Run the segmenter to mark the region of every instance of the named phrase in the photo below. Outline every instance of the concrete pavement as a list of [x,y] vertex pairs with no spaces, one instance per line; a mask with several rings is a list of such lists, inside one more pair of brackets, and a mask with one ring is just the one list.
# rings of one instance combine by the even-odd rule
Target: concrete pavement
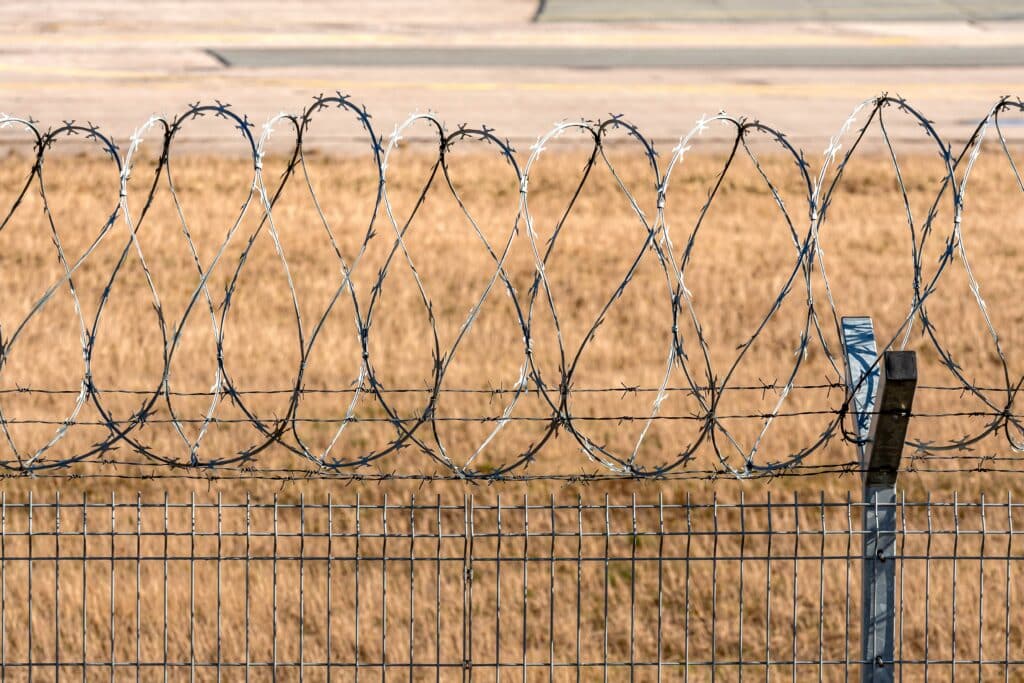
[[749,22],[858,21],[888,22],[895,21],[1000,21],[1024,19],[1024,6],[1014,0],[868,0],[706,0],[576,0],[542,0],[536,17],[542,21],[677,21],[690,22],[713,21]]

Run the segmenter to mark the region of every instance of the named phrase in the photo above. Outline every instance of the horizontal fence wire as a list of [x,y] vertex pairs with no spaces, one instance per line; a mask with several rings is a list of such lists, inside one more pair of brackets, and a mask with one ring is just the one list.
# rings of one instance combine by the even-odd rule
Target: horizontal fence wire
[[[244,680],[517,680],[739,680],[743,675],[792,680],[851,680],[861,668],[859,606],[863,503],[794,494],[746,498],[569,499],[514,496],[443,498],[308,500],[298,495],[260,503],[209,497],[184,499],[2,498],[0,514],[0,675],[6,680],[74,678]],[[1011,498],[963,500],[896,500],[895,660],[895,679],[1015,680],[1024,674],[1019,585],[1022,505]]]
[[[0,227],[13,222],[31,194],[39,192],[62,275],[26,304],[26,316],[4,326],[0,349],[0,378],[15,357],[45,358],[50,340],[25,332],[56,297],[67,297],[73,306],[83,362],[81,374],[59,385],[5,386],[0,394],[0,430],[4,435],[0,469],[5,476],[298,478],[551,479],[764,477],[858,471],[850,405],[857,388],[846,385],[842,350],[826,340],[825,330],[838,329],[840,319],[819,239],[846,168],[869,131],[879,131],[907,210],[913,258],[912,305],[892,338],[879,340],[879,354],[906,345],[912,331],[924,335],[946,378],[927,378],[920,392],[970,398],[970,407],[919,408],[914,419],[958,418],[974,425],[961,437],[926,441],[914,436],[903,468],[913,471],[1017,471],[1015,454],[1024,444],[1024,422],[1015,401],[1021,384],[1007,362],[1014,340],[1001,337],[989,316],[963,240],[964,195],[985,140],[993,141],[1024,191],[1000,121],[1024,111],[1024,101],[1004,97],[995,104],[960,151],[942,139],[929,120],[903,99],[885,95],[860,104],[828,147],[819,175],[783,133],[757,121],[720,115],[702,118],[663,162],[652,143],[624,118],[561,123],[540,138],[525,160],[489,127],[446,129],[433,114],[414,115],[386,138],[374,130],[369,112],[341,93],[318,96],[304,112],[274,117],[257,136],[252,121],[223,103],[193,105],[177,118],[154,117],[137,131],[124,151],[94,126],[71,121],[44,132],[34,120],[3,115],[0,126],[32,143],[35,158]],[[691,245],[736,157],[749,158],[792,237],[794,258],[784,284],[739,347],[733,363],[714,367],[698,312],[686,283],[690,250],[678,261],[676,245]],[[625,276],[609,275],[609,296],[576,346],[559,327],[566,310],[547,271],[561,231],[594,168],[607,169],[630,205],[644,240]],[[225,357],[225,342],[247,260],[260,234],[273,240],[293,307],[299,351],[292,384],[246,389]],[[213,254],[199,254],[171,169],[178,138],[203,117],[230,123],[250,157],[252,179],[239,214]],[[580,358],[631,284],[645,255],[664,275],[672,339],[665,349],[661,381],[649,385],[587,386],[578,380]],[[494,271],[451,340],[439,333],[444,294],[431,299],[407,241],[427,192],[449,196],[474,229]],[[377,181],[364,189],[373,213],[358,252],[343,255],[308,174],[306,142],[313,120],[339,110],[361,129]],[[64,138],[82,139],[107,154],[121,185],[107,221],[80,254],[68,255],[49,205],[45,163]],[[111,339],[102,326],[110,300],[130,276],[131,287],[151,303],[160,337],[160,381],[151,387],[105,386],[96,381],[95,362]],[[286,186],[308,191],[338,263],[331,303],[317,319],[303,318],[291,274],[302,265],[286,258],[277,230],[285,212],[275,212]],[[454,148],[476,142],[504,161],[520,195],[505,241],[493,242],[479,229],[449,173]],[[424,386],[389,386],[378,349],[389,340],[373,325],[384,294],[395,289],[399,270],[429,328],[421,340],[433,365]],[[984,341],[1006,382],[978,384],[928,313],[944,272],[963,270],[985,321]],[[196,283],[180,316],[166,311],[147,264],[162,255],[144,252],[140,238],[150,207],[161,192],[170,195],[194,264]],[[531,173],[543,150],[571,134],[581,135],[591,151],[579,184],[546,242],[531,208]],[[512,379],[474,372],[475,384],[456,381],[460,345],[494,299],[508,296],[522,347]],[[687,152],[710,129],[726,131],[733,147],[693,226],[671,226],[665,218],[673,171],[680,175]],[[914,217],[888,127],[895,120],[914,124],[939,155],[944,171],[927,217]],[[791,342],[794,363],[782,377],[751,384],[734,380],[737,368],[786,303],[805,308]],[[436,135],[428,177],[407,216],[394,208],[390,183],[399,142],[416,126],[428,126]],[[307,376],[323,328],[339,301],[351,306],[359,357],[342,359],[336,379],[321,387]],[[641,150],[651,169],[657,212],[645,214],[606,151],[612,134],[624,135]],[[206,326],[214,368],[207,391],[176,390],[175,362],[189,334]],[[796,170],[805,206],[788,206],[751,145],[766,141]],[[122,240],[124,246],[111,272],[103,274],[96,311],[82,311],[83,273],[102,243]],[[764,452],[762,442],[797,421],[813,421],[813,434],[791,451]],[[514,240],[528,241],[534,268],[525,288],[514,286],[507,259]],[[289,158],[279,182],[264,179],[263,168],[271,134],[289,139]],[[71,399],[70,413],[20,414],[9,406],[20,397],[63,398]],[[146,137],[160,141],[152,182],[128,183]],[[590,394],[629,397],[632,408],[586,415],[578,403]],[[361,286],[362,253],[382,239],[390,246],[382,266]],[[560,436],[575,442],[580,460],[537,467]],[[691,425],[692,440],[658,447],[653,433],[667,422]],[[830,376],[809,382],[798,379],[806,356],[822,351]],[[492,408],[451,413],[441,408],[454,395],[486,398]],[[637,435],[626,445],[606,443],[602,430],[629,426]],[[214,271],[232,240],[244,246],[233,269]],[[146,435],[165,426],[179,449],[153,445]],[[238,425],[249,429],[236,439],[209,447],[213,435]],[[474,429],[474,437],[458,444],[443,434],[452,425]],[[503,441],[514,426],[534,429],[527,443]],[[348,435],[361,427],[381,430],[375,443]],[[261,398],[285,397],[282,410],[260,409]],[[924,263],[925,242],[938,245],[938,263]],[[302,407],[318,396],[331,400],[324,412]],[[245,214],[257,216],[255,232],[242,234]],[[687,397],[689,410],[668,409],[677,395]],[[824,281],[825,295],[814,299],[812,277]],[[747,410],[723,399],[750,396]],[[939,207],[949,205],[952,218],[939,224]],[[120,399],[135,401],[128,411],[111,407]],[[325,435],[315,446],[308,437],[312,430]],[[555,332],[539,334],[542,317]],[[644,460],[645,449],[656,449],[658,458]],[[538,361],[544,355],[558,359],[553,366]],[[828,451],[823,463],[809,457]],[[270,450],[286,458],[264,459]]]

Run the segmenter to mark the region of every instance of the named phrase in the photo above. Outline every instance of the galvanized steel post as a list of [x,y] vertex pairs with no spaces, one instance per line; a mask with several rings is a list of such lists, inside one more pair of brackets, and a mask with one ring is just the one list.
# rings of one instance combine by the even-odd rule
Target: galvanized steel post
[[847,362],[847,381],[854,394],[853,405],[859,439],[860,461],[863,474],[861,681],[873,683],[894,681],[896,483],[917,381],[916,354],[912,351],[886,351],[878,359],[871,319],[862,317],[842,319],[843,339]]

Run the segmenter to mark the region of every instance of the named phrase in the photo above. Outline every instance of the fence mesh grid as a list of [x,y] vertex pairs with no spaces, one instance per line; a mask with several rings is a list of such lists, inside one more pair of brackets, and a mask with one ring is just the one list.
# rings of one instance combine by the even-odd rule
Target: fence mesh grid
[[[193,497],[189,500],[3,499],[0,541],[0,672],[6,681],[32,676],[94,679],[209,679],[355,680],[585,680],[730,679],[755,674],[795,680],[844,680],[859,674],[862,503],[795,494],[760,497],[597,501],[512,497],[448,499],[309,501],[297,496],[262,503]],[[897,501],[895,674],[899,677],[1014,679],[1024,671],[1017,591],[1021,505],[1011,499]]]

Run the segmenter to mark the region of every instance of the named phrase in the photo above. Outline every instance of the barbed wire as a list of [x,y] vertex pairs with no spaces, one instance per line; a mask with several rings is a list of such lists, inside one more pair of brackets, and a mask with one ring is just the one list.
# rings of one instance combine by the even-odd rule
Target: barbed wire
[[[69,414],[48,419],[16,417],[0,406],[0,425],[6,446],[0,461],[3,476],[211,477],[453,478],[474,480],[648,478],[748,478],[855,472],[857,462],[811,463],[806,460],[832,443],[861,444],[851,418],[857,386],[846,386],[843,350],[839,347],[841,318],[820,239],[847,168],[870,131],[877,131],[894,172],[909,231],[913,281],[907,315],[878,352],[906,347],[915,328],[926,336],[954,384],[928,383],[919,389],[971,396],[982,403],[978,410],[917,411],[916,417],[970,417],[983,423],[976,432],[942,442],[913,439],[905,469],[946,471],[1014,471],[1014,455],[978,455],[973,446],[1000,432],[1011,454],[1024,449],[1024,420],[1013,408],[1023,380],[1014,374],[972,268],[961,223],[969,180],[986,140],[994,136],[1022,194],[1024,182],[1003,130],[1002,116],[1024,112],[1024,100],[1003,97],[989,110],[961,151],[955,153],[927,118],[902,98],[883,95],[859,104],[830,142],[818,175],[782,132],[761,122],[722,114],[701,118],[662,165],[654,144],[620,114],[598,121],[561,122],[539,138],[522,165],[516,149],[487,126],[446,128],[434,114],[414,114],[385,137],[377,133],[368,110],[340,92],[317,96],[301,114],[278,114],[256,134],[254,124],[226,103],[192,104],[175,119],[153,116],[134,133],[125,152],[93,125],[69,121],[45,132],[31,119],[0,115],[0,126],[26,134],[34,146],[34,165],[0,224],[7,227],[33,188],[38,190],[61,272],[11,331],[0,331],[0,377],[13,353],[24,354],[24,332],[58,292],[69,294],[81,339],[82,375],[77,387],[19,386],[0,390],[0,397],[29,394],[73,396]],[[786,228],[793,252],[784,280],[730,363],[716,365],[687,276],[698,235],[734,164],[746,158]],[[609,174],[643,237],[620,278],[608,277],[610,288],[577,344],[563,330],[564,306],[548,273],[568,219],[597,168]],[[266,232],[280,262],[298,340],[298,364],[289,387],[243,389],[224,351],[235,296],[258,236]],[[175,183],[174,151],[183,131],[206,116],[223,120],[234,127],[251,161],[251,179],[240,207],[210,259],[202,259]],[[584,386],[578,380],[581,358],[644,264],[652,264],[664,281],[664,301],[671,313],[671,334],[656,385]],[[442,340],[437,309],[407,239],[429,192],[449,194],[487,258],[491,271],[451,340]],[[338,110],[357,124],[377,175],[370,215],[357,250],[346,256],[314,185],[307,163],[307,138],[313,121],[326,110]],[[95,145],[109,158],[121,189],[97,235],[77,258],[68,257],[48,201],[44,162],[57,141],[71,136]],[[104,311],[129,264],[138,262],[162,343],[161,379],[155,388],[97,387],[92,365],[104,337]],[[285,188],[297,184],[308,192],[341,277],[317,317],[305,317],[274,214]],[[374,320],[398,269],[408,273],[429,329],[430,379],[423,387],[389,387],[381,374]],[[1002,372],[1002,385],[973,383],[928,311],[941,277],[954,263],[962,264]],[[452,151],[465,142],[481,143],[506,164],[508,179],[520,189],[515,217],[499,241],[488,237],[471,212],[451,173]],[[492,298],[505,293],[522,339],[513,381],[490,377],[475,387],[450,385],[449,374],[465,339]],[[170,195],[197,280],[180,316],[166,311],[139,237],[161,188]],[[541,155],[551,144],[570,133],[582,135],[590,152],[562,213],[543,240],[531,202],[530,180]],[[694,144],[709,131],[732,140],[692,226],[674,226],[670,218],[671,188]],[[915,216],[889,127],[893,118],[918,125],[943,162],[943,179],[925,217]],[[804,300],[790,366],[781,378],[751,383],[738,379],[745,358],[788,300]],[[308,386],[307,370],[332,314],[350,305],[361,356],[334,387]],[[433,162],[406,216],[394,207],[388,183],[400,143],[413,127],[431,130]],[[202,324],[196,318],[207,317],[217,362],[209,391],[176,391],[173,367],[186,331]],[[128,233],[90,320],[84,314],[75,275],[118,224]],[[649,216],[613,161],[605,144],[613,133],[626,136],[646,159],[657,212]],[[828,418],[817,436],[792,452],[763,455],[763,443],[778,420],[812,416]],[[647,465],[638,458],[654,424],[681,420],[697,425],[688,442],[665,447],[661,464]],[[526,471],[560,433],[572,438],[595,471],[577,472],[578,462],[539,475]],[[755,148],[767,142],[796,173],[804,206],[789,206]],[[590,393],[645,397],[645,410],[596,415],[577,414],[574,398]],[[214,294],[210,280],[249,213],[259,216],[222,291]],[[452,394],[483,395],[500,409],[489,415],[442,415],[438,403]],[[129,184],[144,139],[155,134],[162,139],[153,179],[140,190]],[[250,425],[250,442],[211,454],[202,446],[211,430],[225,424]],[[350,424],[385,424],[394,432],[383,444],[359,449],[342,437]],[[288,135],[291,151],[276,187],[263,177],[271,137]],[[513,243],[527,241],[534,271],[528,288],[517,288],[508,266]],[[145,425],[171,425],[186,452],[184,456],[153,447],[139,437]],[[359,295],[353,273],[360,272],[372,239],[390,243],[385,260]],[[437,427],[447,421],[486,424],[486,434],[468,446],[449,442]],[[604,444],[591,426],[626,423],[642,425],[628,448]],[[829,375],[817,383],[799,380],[811,344],[821,346]],[[838,405],[788,409],[793,393],[823,390],[843,397]],[[721,400],[741,392],[757,392],[772,404],[765,410],[726,410]],[[527,447],[513,446],[500,439],[509,424],[538,423],[541,429]],[[337,397],[334,415],[300,415],[302,398],[314,395]],[[45,442],[25,447],[11,428],[25,424],[54,427]],[[82,427],[106,429],[105,438],[68,453],[69,434]],[[263,417],[251,401],[272,394],[289,398],[283,414]],[[391,465],[410,449],[430,457],[438,471]],[[142,397],[141,405],[128,417],[118,417],[107,401],[117,395]],[[260,465],[259,455],[271,446],[297,459],[301,466]],[[692,398],[697,408],[687,414],[662,412],[666,400],[677,393]],[[200,417],[185,417],[175,400],[187,397],[208,400]],[[759,421],[755,435],[744,443],[730,423]],[[314,446],[308,426],[332,430],[324,445]],[[539,362],[539,344],[558,359],[556,371]],[[938,262],[925,264],[925,245],[939,243]],[[237,419],[217,415],[224,401],[241,411]],[[395,403],[400,394],[420,401],[412,412]],[[695,462],[701,448],[714,452],[715,465]],[[542,340],[535,331],[542,322],[552,325],[553,339]],[[527,416],[518,411],[526,399],[544,408]],[[821,275],[825,303],[817,301],[812,279]],[[376,404],[374,415],[356,414],[364,399]],[[71,472],[71,465],[85,462],[102,471]],[[126,475],[101,470],[129,466],[137,469]],[[82,418],[87,403],[95,408],[97,419]]]

